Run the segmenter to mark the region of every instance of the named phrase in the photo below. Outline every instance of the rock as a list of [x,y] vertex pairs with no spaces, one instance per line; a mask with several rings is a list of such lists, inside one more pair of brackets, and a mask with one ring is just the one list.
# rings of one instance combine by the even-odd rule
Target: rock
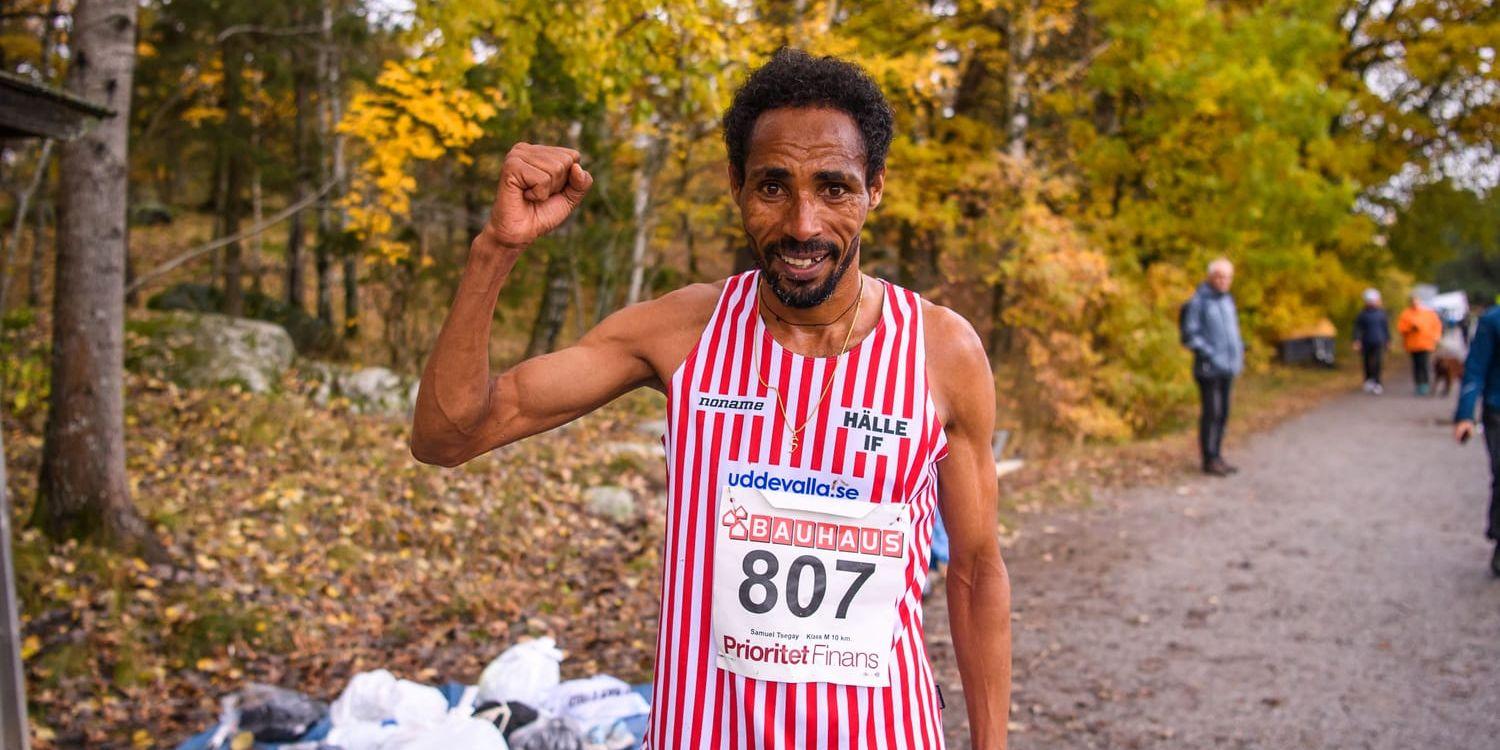
[[591,514],[618,524],[625,524],[634,520],[638,510],[634,497],[630,491],[618,486],[606,485],[589,488],[584,494],[585,507]]
[[281,326],[266,322],[206,313],[168,312],[131,321],[127,328],[136,337],[126,359],[132,369],[159,372],[172,381],[190,387],[206,387],[237,384],[252,392],[261,393],[271,390],[294,361],[295,349],[291,338]]
[[647,443],[620,441],[612,441],[604,444],[601,448],[602,452],[612,458],[622,456],[652,458],[660,458],[665,456],[664,447],[659,443]]
[[646,435],[651,439],[658,442],[665,436],[667,428],[666,420],[649,420],[641,422],[636,425],[636,430]]
[[313,387],[311,393],[314,402],[324,407],[334,398],[345,398],[354,412],[364,414],[380,414],[390,416],[405,416],[410,414],[415,402],[418,380],[402,376],[384,367],[370,367],[358,368],[324,362],[308,362],[304,368]]

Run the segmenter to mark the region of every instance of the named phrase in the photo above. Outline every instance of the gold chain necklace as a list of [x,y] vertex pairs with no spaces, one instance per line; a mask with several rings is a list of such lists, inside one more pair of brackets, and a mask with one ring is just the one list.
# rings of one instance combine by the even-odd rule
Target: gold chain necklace
[[[801,434],[813,419],[831,390],[834,378],[831,374],[827,379],[823,391],[808,413],[807,417],[800,426],[794,427],[791,419],[786,410],[786,404],[781,390],[770,385],[762,374],[758,364],[759,342],[753,350],[753,366],[759,381],[764,388],[775,393],[777,405],[787,428],[791,435],[788,451],[793,454],[798,448]],[[838,355],[836,355],[834,365],[837,366],[837,359],[847,353],[853,330],[857,324],[859,312],[862,305],[864,277],[861,273],[859,290],[854,309],[854,314],[847,330],[845,339]]]

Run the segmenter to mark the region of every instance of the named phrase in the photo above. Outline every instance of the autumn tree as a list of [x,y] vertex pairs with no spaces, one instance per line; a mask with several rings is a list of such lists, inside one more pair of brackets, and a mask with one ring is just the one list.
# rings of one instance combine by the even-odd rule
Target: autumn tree
[[54,538],[89,537],[159,560],[166,554],[132,504],[126,475],[123,394],[124,265],[126,250],[127,138],[134,61],[137,5],[133,0],[80,0],[74,12],[68,85],[70,92],[113,109],[115,115],[61,149],[60,213],[53,329],[51,393],[37,500],[32,522]]

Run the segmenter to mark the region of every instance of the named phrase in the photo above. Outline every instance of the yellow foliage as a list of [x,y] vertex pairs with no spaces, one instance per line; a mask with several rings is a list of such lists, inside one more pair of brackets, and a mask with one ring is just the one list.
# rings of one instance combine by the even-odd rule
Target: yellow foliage
[[414,162],[429,162],[448,157],[463,165],[472,159],[464,150],[483,135],[482,123],[495,115],[497,109],[488,101],[499,96],[494,92],[477,93],[439,77],[435,60],[421,59],[402,62],[388,61],[372,88],[357,92],[338,129],[362,144],[365,154],[352,178],[351,189],[343,204],[348,216],[348,228],[367,242],[373,256],[388,263],[399,263],[410,256],[410,245],[395,238],[410,215],[411,199],[418,186],[411,172]]

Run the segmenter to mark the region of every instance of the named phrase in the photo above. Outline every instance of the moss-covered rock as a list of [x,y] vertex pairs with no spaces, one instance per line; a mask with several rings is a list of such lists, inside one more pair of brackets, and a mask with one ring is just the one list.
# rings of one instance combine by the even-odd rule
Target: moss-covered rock
[[294,361],[295,347],[285,328],[267,322],[203,313],[167,312],[134,319],[126,326],[131,335],[126,364],[135,370],[156,373],[184,386],[199,387],[238,384],[251,392],[262,393],[271,390]]

